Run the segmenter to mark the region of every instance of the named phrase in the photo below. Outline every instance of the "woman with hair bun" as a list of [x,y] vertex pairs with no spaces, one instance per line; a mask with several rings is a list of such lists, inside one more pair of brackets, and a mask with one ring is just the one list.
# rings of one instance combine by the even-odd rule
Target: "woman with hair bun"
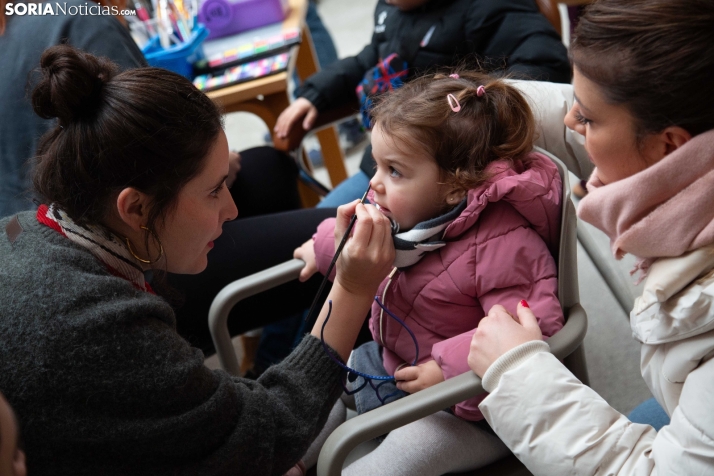
[[[206,268],[207,257],[225,222],[235,219],[238,211],[224,183],[229,172],[228,149],[218,108],[186,79],[163,69],[141,68],[120,72],[112,62],[63,45],[50,48],[41,57],[41,80],[32,93],[33,109],[41,116],[58,122],[40,141],[34,178],[35,190],[43,203],[37,211],[22,212],[0,220],[0,299],[3,303],[3,317],[0,321],[0,386],[22,423],[29,474],[106,475],[282,475],[296,464],[325,421],[340,392],[340,367],[325,354],[317,334],[328,312],[324,307],[312,332],[284,362],[269,369],[257,382],[206,369],[202,352],[177,335],[175,314],[167,301],[155,293],[161,289],[159,273],[198,274]],[[337,234],[344,233],[354,212],[359,219],[337,265],[337,278],[330,292],[333,318],[325,330],[325,341],[343,360],[348,356],[378,286],[394,258],[389,221],[373,207],[352,203],[338,209]]]
[[[56,120],[43,118],[33,111],[28,83],[43,51],[52,46],[66,43],[96,56],[108,58],[122,70],[147,66],[145,59],[123,23],[123,17],[74,15],[58,10],[56,15],[6,15],[5,0],[0,0],[0,125],[0,217],[6,217],[23,210],[36,209],[32,185],[32,169],[41,137],[56,126]],[[324,211],[317,219],[310,220],[300,213],[283,218],[279,241],[272,238],[263,220],[256,218],[227,232],[212,254],[208,272],[197,278],[173,275],[170,279],[181,305],[176,310],[179,316],[179,333],[207,353],[214,352],[206,317],[212,298],[228,282],[289,259],[293,248],[306,239],[320,220],[335,213],[333,209]],[[297,167],[291,157],[271,147],[256,147],[239,152],[230,152],[230,169],[227,186],[240,211],[241,223],[247,218],[299,209],[301,204],[297,186]],[[288,299],[276,300],[271,293],[248,300],[235,308],[243,314],[256,317],[246,320],[231,319],[231,332],[237,333],[258,327],[301,311],[308,306],[311,292],[320,283],[310,283],[307,290],[289,283],[278,290]],[[119,12],[127,6],[125,0],[100,0],[101,5],[114,5]],[[85,0],[66,0],[66,9],[86,4]],[[267,319],[261,310],[267,304],[272,306],[273,311]],[[261,252],[256,252],[253,245],[260,246]],[[123,147],[118,141],[114,146]]]
[[[28,75],[37,65],[40,56],[46,48],[66,42],[98,56],[108,57],[122,69],[146,66],[146,61],[131,37],[127,28],[114,17],[100,16],[63,15],[60,9],[56,15],[6,15],[6,0],[0,0],[0,111],[0,218],[15,212],[32,208],[30,158],[35,154],[39,138],[54,125],[34,114],[26,94]],[[80,0],[67,0],[66,6],[70,8],[86,4]]]
[[[599,0],[589,7],[578,25],[570,52],[574,68],[574,103],[563,122],[581,138],[595,169],[588,182],[589,194],[579,203],[579,217],[604,231],[610,238],[612,252],[617,259],[629,252],[639,258],[637,268],[645,279],[643,291],[630,314],[631,331],[641,347],[641,373],[657,402],[670,422],[656,432],[653,412],[641,412],[632,421],[612,408],[591,389],[579,382],[548,350],[532,310],[519,306],[516,319],[500,306],[494,306],[479,325],[471,344],[469,366],[483,378],[483,387],[491,393],[479,406],[492,428],[534,475],[596,474],[623,475],[714,475],[714,306],[714,96],[710,91],[714,78],[714,2],[707,0]],[[535,103],[546,104],[552,88],[524,86]],[[549,140],[558,134],[546,133]],[[560,143],[565,136],[560,128]]]

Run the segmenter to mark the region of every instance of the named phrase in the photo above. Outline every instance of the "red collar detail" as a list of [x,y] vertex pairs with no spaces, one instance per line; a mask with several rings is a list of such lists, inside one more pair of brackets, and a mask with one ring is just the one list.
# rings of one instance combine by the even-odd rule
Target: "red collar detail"
[[57,222],[47,217],[48,206],[42,203],[38,208],[36,215],[38,222],[53,229],[61,234],[61,235],[66,236],[66,235]]
[[[53,229],[65,237],[67,236],[57,222],[47,217],[48,206],[42,203],[38,208],[36,215],[38,222]],[[156,295],[155,292],[148,282],[145,282],[146,290],[142,289],[132,281],[127,278],[115,269],[105,263],[102,262],[110,273],[115,276],[129,281],[136,289]]]
[[117,270],[108,265],[104,263],[107,269],[111,274],[115,276],[126,280],[130,282],[136,289],[150,293],[156,295],[155,291],[153,289],[148,282],[144,283],[146,290],[142,289],[135,283],[127,278]]

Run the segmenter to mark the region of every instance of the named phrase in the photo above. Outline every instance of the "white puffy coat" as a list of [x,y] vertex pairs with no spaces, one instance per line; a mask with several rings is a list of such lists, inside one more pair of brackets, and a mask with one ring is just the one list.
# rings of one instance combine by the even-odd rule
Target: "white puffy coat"
[[[632,335],[642,344],[641,365],[642,374],[654,396],[671,417],[671,422],[657,433],[651,426],[632,423],[591,389],[580,382],[549,352],[545,342],[527,343],[502,356],[484,374],[484,388],[491,393],[479,406],[490,425],[522,462],[536,475],[680,475],[695,476],[714,475],[714,313],[714,244],[691,252],[676,258],[661,259],[654,262],[645,283],[643,295],[636,300],[631,316]],[[545,83],[515,82],[533,104],[540,127],[539,145],[562,158],[573,172],[584,178],[590,171],[581,136],[566,130],[561,121],[572,102],[572,87]]]

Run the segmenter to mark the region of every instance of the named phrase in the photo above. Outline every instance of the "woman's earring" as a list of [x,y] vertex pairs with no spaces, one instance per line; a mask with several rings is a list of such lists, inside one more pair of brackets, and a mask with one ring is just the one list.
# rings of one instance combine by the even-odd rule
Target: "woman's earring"
[[158,257],[154,260],[148,259],[144,259],[138,256],[132,247],[130,240],[126,237],[124,238],[128,249],[132,256],[137,260],[142,263],[151,264],[155,263],[160,260],[163,255],[163,247],[158,237],[155,232],[144,226],[140,226],[141,229],[145,230],[150,233],[159,246],[159,253]]

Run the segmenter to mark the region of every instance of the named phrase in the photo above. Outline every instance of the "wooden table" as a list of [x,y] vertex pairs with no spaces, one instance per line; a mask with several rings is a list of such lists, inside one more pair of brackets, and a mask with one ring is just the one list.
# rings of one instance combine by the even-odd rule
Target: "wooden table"
[[[289,106],[288,83],[293,71],[297,71],[298,77],[302,80],[318,71],[319,67],[310,34],[305,22],[306,14],[309,0],[289,0],[290,11],[283,23],[283,30],[300,29],[302,41],[292,49],[287,71],[228,87],[208,92],[207,95],[220,106],[226,113],[242,111],[255,114],[265,122],[271,134],[281,112]],[[343,152],[339,145],[338,134],[333,126],[316,132],[322,151],[323,159],[333,187],[347,178]],[[317,203],[318,196],[300,182],[300,192],[304,206],[311,206]],[[307,162],[308,167],[312,166]]]

